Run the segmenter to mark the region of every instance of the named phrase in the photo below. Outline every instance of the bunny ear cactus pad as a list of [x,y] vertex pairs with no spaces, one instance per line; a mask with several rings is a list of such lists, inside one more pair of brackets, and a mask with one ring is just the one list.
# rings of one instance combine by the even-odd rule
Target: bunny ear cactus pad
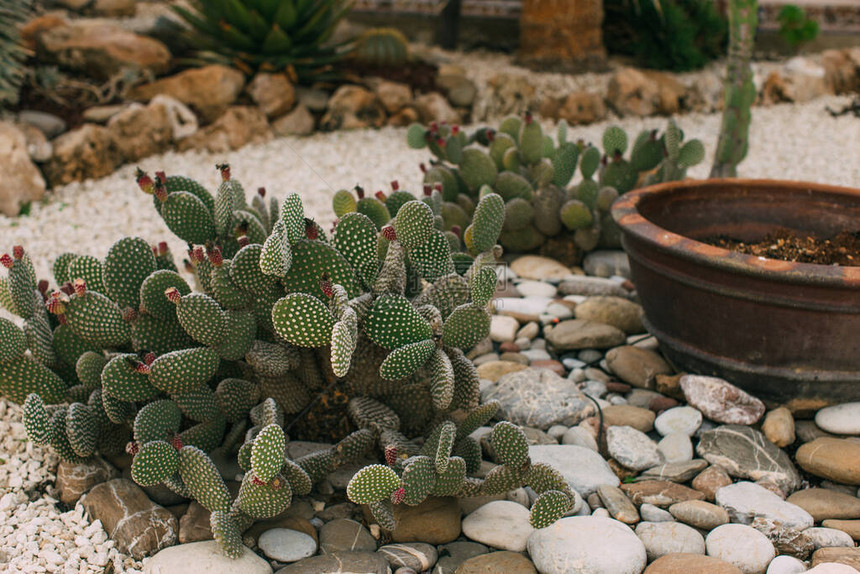
[[10,320],[0,317],[0,363],[10,362],[20,357],[27,350],[27,340],[24,332]]
[[243,512],[257,519],[267,519],[276,516],[285,510],[289,506],[292,499],[292,493],[289,483],[286,478],[280,475],[275,476],[271,481],[265,482],[252,471],[245,474],[234,506]]
[[291,193],[284,200],[281,218],[284,222],[288,240],[290,244],[294,244],[305,238],[305,215],[303,205],[301,199],[297,193]]
[[496,454],[496,457],[499,463],[515,469],[520,469],[525,467],[529,463],[528,450],[528,442],[524,433],[520,427],[509,422],[503,421],[496,424],[493,429],[491,443]]
[[162,440],[156,440],[143,445],[133,459],[131,467],[131,478],[139,485],[143,487],[156,486],[175,474],[179,466],[179,453],[173,446]]
[[474,273],[470,281],[470,289],[472,302],[479,307],[483,307],[487,305],[495,292],[498,279],[494,267],[484,266]]
[[243,555],[245,548],[239,526],[236,520],[228,512],[218,511],[210,513],[210,527],[214,539],[227,556],[234,559],[238,559]]
[[387,294],[377,298],[371,310],[365,319],[364,326],[365,331],[373,342],[387,349],[396,349],[404,345],[432,338],[432,331],[430,326],[424,318],[420,316],[408,299],[401,295]]
[[140,238],[126,237],[113,244],[109,250],[104,262],[104,274],[105,294],[116,302],[120,308],[129,307],[136,310],[140,304],[140,289],[145,279],[156,270],[155,258],[148,243]]
[[606,155],[613,157],[616,153],[620,154],[624,154],[628,145],[628,140],[626,132],[621,128],[617,126],[609,126],[604,132],[602,138],[603,149]]
[[65,314],[67,323],[78,336],[88,342],[101,347],[120,347],[129,342],[131,335],[131,327],[123,318],[121,312],[115,303],[100,293],[93,291],[87,291],[80,295],[74,295],[66,307]]
[[492,193],[483,197],[477,205],[473,218],[473,222],[470,228],[472,232],[470,251],[474,254],[482,253],[493,248],[497,241],[505,220],[505,208],[503,199],[498,194]]
[[434,213],[428,205],[420,201],[410,201],[401,206],[393,223],[397,238],[408,251],[419,246],[428,240],[434,224]]
[[50,443],[54,438],[51,418],[46,409],[44,403],[39,395],[35,393],[30,393],[26,398],[23,404],[23,420],[29,439],[39,444],[45,445]]
[[332,333],[335,323],[334,317],[326,305],[316,297],[303,293],[293,293],[279,300],[272,309],[272,319],[277,333],[287,341],[297,346],[314,348],[325,346],[331,343]]
[[178,430],[182,421],[182,414],[177,404],[171,400],[163,399],[146,404],[139,410],[134,420],[133,428],[135,441],[140,445],[144,445],[152,441],[170,439]]
[[550,490],[540,495],[535,501],[531,507],[529,521],[532,526],[537,529],[544,528],[552,524],[564,516],[572,507],[572,502],[569,496],[562,492],[555,490]]
[[354,504],[369,504],[388,499],[394,491],[402,486],[401,479],[394,470],[386,466],[375,464],[363,468],[356,473],[349,482],[347,488],[347,496]]
[[101,372],[101,382],[104,392],[114,398],[124,401],[145,401],[158,394],[158,389],[151,385],[148,376],[135,367],[143,365],[135,354],[120,354],[115,356],[106,364]]
[[216,345],[225,337],[227,318],[225,312],[215,299],[203,293],[192,293],[180,297],[178,290],[166,290],[166,297],[176,304],[176,316],[184,330],[195,340],[205,345]]
[[267,483],[271,481],[280,470],[283,465],[286,442],[284,433],[280,426],[273,424],[269,424],[260,431],[255,440],[251,455],[251,465],[254,473],[261,480]]
[[191,293],[191,289],[187,282],[177,272],[166,270],[157,270],[146,277],[140,287],[139,298],[141,307],[147,313],[161,320],[175,320],[177,316],[176,305],[165,297],[165,292],[171,287],[176,289],[181,297]]
[[271,233],[266,239],[264,243],[259,262],[260,268],[263,274],[271,276],[283,278],[290,269],[293,260],[292,251],[287,236],[286,227],[283,220],[279,219],[274,225]]
[[403,502],[410,506],[416,506],[425,500],[435,487],[436,479],[435,463],[430,457],[424,456],[418,456],[410,458],[406,462],[402,477],[404,492],[404,497]]
[[16,403],[23,403],[29,393],[36,393],[49,403],[56,403],[62,401],[68,385],[55,373],[28,355],[22,355],[10,362],[0,362],[0,394],[4,395]]
[[335,215],[340,218],[349,213],[356,212],[356,201],[353,195],[349,191],[342,189],[335,193],[332,199],[332,205]]
[[360,275],[365,284],[370,285],[376,278],[378,271],[377,245],[378,241],[378,229],[368,217],[359,213],[346,213],[339,221],[332,242],[333,246]]
[[229,512],[231,503],[230,494],[216,467],[209,457],[201,450],[193,446],[184,446],[179,452],[179,473],[186,486],[195,499],[205,508],[211,512]]
[[356,274],[349,262],[334,248],[329,245],[316,240],[302,240],[292,246],[293,258],[292,265],[283,280],[285,291],[289,293],[299,292],[313,295],[322,300],[325,296],[320,285],[320,279],[323,273],[328,274],[331,282],[339,284],[344,287],[349,297],[354,297],[360,294],[356,279]]
[[435,229],[431,229],[426,241],[412,249],[409,254],[409,260],[412,265],[425,280],[432,282],[443,276],[449,275],[455,271],[453,261],[451,257],[451,246],[443,233]]
[[335,324],[332,331],[331,344],[331,361],[334,374],[338,377],[344,377],[348,372],[351,365],[352,356],[355,350],[358,339],[358,319],[356,314],[351,308],[347,308],[342,319]]
[[161,203],[160,212],[163,220],[170,230],[178,237],[187,243],[201,245],[216,239],[216,229],[213,214],[199,198],[191,193],[183,191],[176,191],[168,194],[165,200]]
[[406,345],[396,349],[389,354],[380,366],[379,374],[383,379],[390,380],[398,380],[406,377],[412,374],[428,360],[433,354],[436,348],[436,344],[431,340],[425,340]]
[[488,335],[491,319],[486,310],[472,303],[468,303],[455,308],[454,310],[445,322],[443,327],[442,340],[443,344],[463,349],[470,349]]
[[171,394],[179,394],[189,392],[208,382],[215,375],[221,360],[213,349],[203,347],[175,351],[159,356],[150,366],[150,383],[158,389]]

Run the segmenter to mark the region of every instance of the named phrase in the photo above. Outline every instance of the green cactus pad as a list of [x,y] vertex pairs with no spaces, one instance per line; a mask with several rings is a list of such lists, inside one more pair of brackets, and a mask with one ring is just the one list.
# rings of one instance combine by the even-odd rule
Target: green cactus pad
[[429,206],[420,201],[410,201],[401,206],[397,216],[394,220],[393,225],[398,239],[406,249],[410,250],[421,245],[427,241],[433,228],[433,212]]
[[522,483],[522,473],[517,469],[504,465],[499,465],[492,468],[486,475],[480,489],[480,495],[487,496],[502,494],[519,487]]
[[219,383],[216,392],[216,398],[222,412],[229,422],[237,422],[247,416],[248,412],[257,402],[260,396],[259,389],[252,383],[241,379],[231,378],[226,378]]
[[249,244],[242,248],[234,255],[229,269],[230,279],[235,286],[244,291],[257,296],[265,295],[274,290],[278,289],[276,281],[268,275],[262,272],[260,264],[263,247],[259,244]]
[[240,288],[232,280],[231,276],[232,260],[224,260],[222,264],[213,268],[210,277],[210,289],[212,296],[219,304],[223,308],[228,310],[243,309],[249,307],[253,299],[252,294]]
[[147,404],[139,410],[134,420],[133,428],[135,441],[142,445],[155,440],[169,440],[177,433],[182,421],[182,413],[178,405],[173,400],[162,399]]
[[67,307],[65,315],[69,326],[79,337],[94,345],[102,347],[119,347],[127,343],[131,336],[131,327],[122,317],[120,310],[115,303],[100,293],[88,290],[81,296],[75,295]]
[[615,188],[621,194],[625,193],[634,188],[638,178],[638,174],[632,166],[626,160],[620,159],[613,159],[600,171],[600,181],[601,185],[609,186]]
[[208,382],[214,375],[220,363],[220,359],[215,351],[209,348],[196,348],[174,351],[160,356],[150,365],[150,383],[158,389],[171,394],[179,394],[191,391]]
[[573,143],[567,142],[560,145],[555,151],[551,159],[553,170],[553,184],[562,188],[568,185],[575,174],[579,157],[579,149],[577,145]]
[[455,376],[455,383],[454,394],[451,405],[451,409],[463,409],[468,411],[477,407],[480,400],[479,379],[478,373],[471,361],[467,359],[460,349],[446,347],[446,352],[451,361]]
[[351,365],[352,356],[355,350],[358,339],[358,321],[357,316],[351,308],[347,308],[344,314],[344,318],[336,323],[332,329],[331,344],[331,363],[334,374],[338,377],[345,377],[349,370]]
[[299,361],[299,352],[294,346],[275,344],[257,340],[246,355],[245,359],[258,375],[270,377],[279,377],[298,367]]
[[[203,187],[200,183],[190,178],[183,176],[171,175],[166,178],[165,185],[165,189],[170,193],[178,191],[183,191],[188,192],[196,196],[207,208],[210,213],[214,212],[214,206],[215,202],[210,192]],[[156,205],[158,203],[156,198]]]
[[272,232],[265,241],[260,256],[259,264],[261,272],[266,275],[283,278],[287,274],[291,267],[293,259],[292,250],[288,241],[286,227],[283,220],[279,220],[274,224]]
[[105,364],[101,373],[101,382],[104,392],[116,399],[130,402],[147,400],[158,394],[158,390],[149,382],[149,376],[136,370],[134,366],[143,364],[135,354],[118,354]]
[[100,260],[90,255],[84,255],[76,258],[69,264],[67,275],[72,283],[77,279],[83,279],[86,283],[89,289],[104,294],[105,290],[103,279],[103,266]]
[[236,559],[240,558],[244,553],[246,548],[243,543],[240,529],[236,520],[228,512],[216,511],[210,514],[210,526],[214,539],[226,555],[231,558]]
[[257,322],[252,312],[241,310],[228,310],[226,314],[227,318],[225,331],[230,334],[214,347],[220,358],[227,360],[240,360],[251,349],[257,333]]
[[332,245],[360,275],[365,285],[371,285],[376,278],[379,266],[377,254],[378,229],[368,217],[359,213],[348,213],[341,218],[334,233]]
[[207,294],[194,292],[181,297],[176,306],[176,316],[180,324],[187,333],[197,341],[205,345],[217,345],[227,334],[226,329],[227,319],[226,314],[217,301]]
[[185,331],[176,319],[170,320],[161,320],[147,314],[142,314],[137,317],[132,324],[132,335],[131,340],[133,349],[137,352],[144,351],[150,351],[160,355],[175,349],[190,348],[198,345]]
[[281,472],[282,475],[287,478],[294,495],[303,496],[309,494],[313,487],[310,477],[300,466],[290,459],[285,459]]
[[469,301],[470,291],[469,283],[462,276],[450,274],[435,281],[413,300],[414,306],[431,305],[439,310],[443,318],[447,318],[455,308]]
[[423,149],[427,144],[427,135],[428,131],[422,124],[412,123],[407,130],[407,143],[410,148],[415,149]]
[[102,372],[107,362],[103,354],[91,351],[87,351],[80,356],[77,361],[75,367],[76,373],[78,378],[84,386],[90,389],[94,389],[102,385]]
[[485,196],[480,200],[473,216],[472,233],[470,251],[474,254],[482,253],[493,248],[504,223],[505,211],[504,200],[498,195],[493,193]]
[[446,320],[443,329],[442,340],[444,344],[466,350],[471,348],[489,335],[490,317],[486,310],[472,303],[468,303],[457,307]]
[[480,427],[488,423],[495,415],[499,407],[498,401],[492,401],[481,405],[470,412],[460,423],[458,427],[458,433],[457,437],[458,441],[466,437],[476,430]]
[[184,446],[179,452],[179,474],[186,487],[197,501],[205,508],[211,512],[228,512],[231,504],[230,494],[216,467],[206,453],[194,446]]
[[358,427],[372,430],[391,429],[398,429],[400,426],[400,420],[396,412],[384,404],[370,397],[356,397],[350,400],[349,407],[349,415],[352,420]]
[[460,496],[466,476],[466,462],[460,457],[449,457],[445,465],[445,470],[440,472],[437,469],[436,483],[431,493],[434,496],[444,497],[447,496]]
[[353,476],[347,487],[347,496],[354,504],[369,504],[389,499],[392,493],[402,486],[401,479],[394,470],[386,466],[377,464],[364,467]]
[[182,297],[191,293],[191,289],[187,282],[178,273],[167,270],[157,270],[146,277],[140,287],[139,298],[142,310],[157,318],[164,320],[174,320],[176,316],[176,306],[165,297],[165,292],[168,288],[175,287]]
[[199,198],[191,193],[183,191],[169,193],[167,198],[161,205],[160,213],[165,223],[174,234],[187,243],[201,245],[214,240],[216,236],[216,230],[212,212],[206,206]]
[[27,339],[24,332],[10,320],[0,317],[0,363],[14,361],[24,354],[27,348]]
[[553,490],[561,491],[565,492],[569,490],[569,486],[561,473],[545,463],[535,463],[530,465],[525,474],[525,482],[538,494]]
[[528,451],[528,442],[524,433],[521,428],[507,421],[503,421],[496,424],[493,429],[491,441],[498,462],[514,469],[520,469],[526,466],[529,462]]
[[453,398],[455,387],[455,376],[449,357],[438,347],[428,361],[428,366],[430,374],[430,391],[434,408],[440,411],[444,411],[448,409]]
[[301,457],[295,460],[296,464],[301,467],[314,483],[324,478],[335,469],[336,465],[333,449],[326,449],[328,450],[317,451]]
[[677,160],[678,165],[683,168],[688,168],[696,165],[704,159],[705,153],[704,147],[701,141],[694,139],[685,143],[679,150]]
[[492,185],[495,181],[498,174],[498,169],[495,162],[491,159],[489,155],[480,149],[472,148],[463,149],[461,160],[459,163],[459,171],[460,175],[470,190],[474,193],[483,185]]
[[48,318],[46,312],[40,308],[35,311],[33,315],[26,319],[23,324],[23,330],[26,336],[27,341],[27,345],[33,357],[43,364],[51,368],[59,367],[58,362],[53,346],[52,333]]
[[532,526],[537,529],[544,528],[552,524],[564,516],[572,508],[572,502],[568,495],[559,491],[552,490],[543,493],[536,499],[531,508],[530,512],[529,521]]
[[292,246],[293,252],[293,262],[289,271],[283,280],[285,291],[289,293],[298,292],[310,294],[320,299],[326,299],[319,282],[323,274],[327,274],[331,282],[343,286],[350,298],[360,294],[355,272],[351,265],[336,249],[329,245],[316,240],[302,240]]
[[113,244],[109,250],[104,262],[104,276],[105,294],[116,302],[120,308],[129,307],[136,310],[141,303],[140,294],[141,286],[146,278],[156,270],[156,264],[155,257],[148,243],[144,239],[133,237],[126,237]]
[[67,387],[66,383],[52,371],[28,355],[22,355],[12,361],[0,362],[0,395],[4,395],[14,402],[23,403],[29,393],[37,393],[45,401],[50,404],[62,401]]
[[374,197],[364,197],[357,202],[356,211],[368,217],[379,230],[391,220],[391,216],[385,204]]
[[497,133],[495,137],[488,147],[488,151],[490,156],[493,160],[499,170],[504,170],[504,157],[509,149],[516,149],[517,144],[513,137],[505,133]]
[[222,416],[217,417],[195,425],[183,431],[178,435],[183,444],[195,446],[205,452],[212,451],[223,442],[224,433],[226,429],[226,419]]
[[285,477],[277,475],[269,482],[262,484],[256,483],[254,479],[263,480],[252,471],[245,474],[235,504],[238,509],[256,519],[266,519],[276,516],[288,508],[292,499],[292,492],[289,483]]
[[424,174],[423,183],[432,186],[438,183],[442,185],[442,196],[445,201],[452,201],[456,200],[460,192],[458,181],[453,171],[447,167],[442,165],[437,165],[432,167]]
[[[452,422],[448,421],[439,426],[438,434],[437,444],[434,455],[435,466],[437,475],[443,475],[447,472],[448,467],[452,460],[450,456],[456,437],[457,432],[456,425]],[[463,471],[465,471],[465,463],[463,463]]]
[[74,260],[78,258],[77,254],[69,252],[65,252],[58,256],[54,261],[52,265],[52,273],[57,285],[62,285],[66,283],[70,283],[73,279],[69,274],[69,266]]
[[179,454],[176,448],[163,440],[156,440],[141,446],[139,451],[132,460],[131,473],[132,480],[142,487],[150,487],[161,483],[176,473],[179,467]]
[[254,473],[261,480],[268,483],[280,470],[283,465],[286,441],[283,429],[274,423],[263,428],[255,439],[251,455],[251,465]]
[[99,395],[103,409],[106,415],[111,422],[118,425],[124,425],[133,422],[135,415],[135,411],[134,404],[130,402],[124,401],[110,397],[107,393],[101,392]]
[[416,456],[406,460],[405,466],[402,476],[402,480],[404,491],[404,503],[411,506],[416,506],[425,500],[435,487],[436,479],[435,465],[434,460],[426,456]]
[[617,126],[609,126],[604,132],[602,138],[602,143],[605,154],[611,158],[617,153],[622,155],[626,151],[628,144],[628,138],[626,132],[621,128]]
[[544,154],[544,136],[540,124],[536,121],[527,121],[522,127],[519,139],[519,147],[524,164],[534,164],[541,160]]
[[304,347],[320,347],[330,344],[335,320],[330,311],[322,301],[316,297],[303,293],[293,293],[279,300],[272,309],[272,317],[275,328],[279,335],[292,344]]
[[479,269],[472,277],[470,281],[470,291],[472,302],[479,307],[483,307],[487,305],[495,292],[496,286],[498,281],[496,272],[493,267],[486,266]]
[[69,442],[65,427],[66,421],[67,409],[63,407],[57,409],[53,414],[51,419],[53,439],[51,445],[59,457],[63,460],[73,463],[80,463],[86,459],[76,453]]
[[427,340],[409,344],[394,350],[385,359],[380,366],[379,374],[383,379],[390,380],[399,380],[412,374],[431,357],[436,347],[433,340]]
[[[482,459],[482,452],[479,443],[468,436],[457,439],[452,452],[452,456],[459,456],[465,461],[467,474],[474,474],[480,467]],[[462,432],[458,428],[458,435]]]
[[385,201],[385,205],[392,217],[396,217],[399,210],[405,203],[416,199],[411,193],[401,190],[396,190],[389,194]]
[[432,282],[443,276],[448,275],[455,272],[453,261],[451,257],[451,246],[443,233],[437,230],[431,230],[427,241],[412,249],[409,255],[409,260],[413,268],[426,280]]
[[568,201],[563,205],[560,213],[561,219],[567,229],[574,230],[589,227],[594,223],[594,217],[590,208],[584,202],[574,199]]
[[222,416],[220,406],[215,394],[211,388],[205,385],[187,393],[173,395],[172,398],[186,418],[192,421],[198,422],[202,422],[214,419]]
[[26,398],[23,404],[23,422],[29,438],[36,443],[44,445],[51,443],[54,437],[53,433],[54,429],[49,415],[42,400],[38,394],[34,393],[30,393]]
[[588,146],[582,153],[580,164],[580,168],[583,178],[587,179],[591,179],[596,172],[600,165],[601,155],[599,150],[593,146]]
[[364,321],[364,330],[373,342],[387,349],[395,349],[408,344],[426,340],[432,338],[432,331],[429,324],[416,312],[409,300],[402,296],[389,294],[378,297]]
[[352,193],[346,190],[342,189],[335,192],[332,201],[333,211],[338,218],[341,218],[349,213],[355,212],[356,208],[356,201]]

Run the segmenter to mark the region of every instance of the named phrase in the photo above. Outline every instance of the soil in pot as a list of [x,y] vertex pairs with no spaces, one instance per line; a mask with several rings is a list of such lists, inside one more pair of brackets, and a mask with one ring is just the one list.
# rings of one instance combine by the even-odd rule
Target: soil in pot
[[812,234],[804,234],[788,229],[781,229],[776,232],[769,234],[761,241],[752,243],[724,236],[705,239],[705,243],[742,253],[786,261],[827,265],[852,266],[860,266],[860,231],[850,232],[846,231],[829,238],[822,238]]

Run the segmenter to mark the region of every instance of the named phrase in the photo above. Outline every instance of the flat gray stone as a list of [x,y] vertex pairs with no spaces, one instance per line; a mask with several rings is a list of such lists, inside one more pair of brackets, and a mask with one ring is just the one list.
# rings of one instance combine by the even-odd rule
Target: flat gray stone
[[694,459],[686,462],[674,462],[664,464],[650,468],[642,472],[640,476],[643,479],[654,480],[652,479],[665,480],[678,483],[684,483],[688,482],[694,478],[703,470],[708,466],[708,462],[702,459]]
[[775,446],[760,432],[752,428],[738,425],[725,425],[702,433],[697,448],[697,454],[713,465],[721,466],[732,476],[756,481],[767,480],[777,484],[784,493],[788,494],[798,489],[800,485],[800,477],[798,472],[787,453]]
[[574,445],[538,445],[529,447],[529,455],[533,463],[544,463],[550,465],[561,473],[572,488],[578,492],[583,497],[587,497],[596,491],[599,485],[619,486],[620,482],[619,478],[614,474],[606,461],[596,452],[585,447]]
[[311,557],[289,565],[279,570],[275,574],[391,574],[392,570],[384,556],[375,553],[361,552],[339,552],[327,555]]
[[554,425],[574,426],[584,419],[595,414],[595,408],[592,402],[580,392],[573,381],[559,376],[548,369],[527,368],[523,370],[504,374],[494,383],[485,388],[481,395],[485,403],[496,399],[500,404],[498,417],[520,425],[546,430]]
[[660,414],[654,421],[654,427],[657,432],[664,436],[673,433],[683,433],[689,436],[693,436],[702,424],[703,418],[702,413],[698,410],[689,406],[679,406],[667,410]]
[[606,485],[600,485],[597,489],[598,495],[612,518],[626,524],[634,524],[640,521],[640,515],[636,508],[623,491],[617,487]]
[[144,562],[143,574],[215,574],[272,574],[272,569],[265,560],[246,547],[239,558],[231,558],[225,555],[218,542],[211,540],[183,544],[166,548]]
[[688,525],[677,522],[640,522],[635,529],[635,534],[642,542],[646,550],[648,561],[651,562],[665,555],[678,553],[695,554],[705,554],[705,542],[703,536],[696,530]]
[[529,537],[535,530],[529,522],[529,509],[515,502],[504,500],[496,500],[482,506],[464,518],[462,524],[462,531],[465,536],[474,541],[496,548],[517,552],[525,550]]
[[617,282],[613,280],[599,277],[579,276],[570,276],[560,282],[558,289],[560,294],[565,295],[608,296],[627,297],[630,293]]
[[258,545],[267,557],[285,563],[295,562],[314,555],[317,549],[317,543],[312,537],[305,533],[285,528],[272,528],[262,533],[258,539]]
[[717,489],[715,496],[716,504],[727,511],[733,522],[744,524],[751,524],[755,518],[760,517],[782,523],[786,527],[803,530],[812,526],[814,522],[813,517],[799,506],[787,502],[772,492],[757,484],[743,481]]
[[547,342],[560,352],[569,350],[588,349],[605,349],[624,344],[626,337],[623,331],[609,325],[585,320],[572,319],[563,321],[556,325],[546,336]]
[[421,572],[429,570],[436,564],[438,557],[438,553],[435,547],[429,544],[423,543],[402,543],[400,544],[391,544],[380,547],[377,553],[383,555],[389,563],[391,567],[395,569],[403,567],[412,569],[417,572]]
[[629,260],[625,251],[621,250],[597,250],[588,253],[584,258],[582,265],[587,275],[592,276],[606,278],[613,276],[621,276],[629,279],[631,277]]
[[752,574],[764,574],[770,561],[774,558],[776,554],[773,544],[766,536],[749,526],[741,524],[727,524],[718,527],[710,532],[705,540],[707,554],[736,566],[745,573]]
[[359,551],[372,552],[377,549],[377,542],[366,528],[361,524],[353,520],[343,518],[330,521],[322,526],[319,533],[320,543],[320,553],[327,554],[343,551]]
[[625,467],[639,471],[651,468],[662,463],[663,460],[656,443],[644,433],[629,426],[612,426],[607,429],[606,435],[609,453],[616,460]]
[[721,378],[696,375],[683,375],[680,380],[680,385],[689,404],[698,409],[707,417],[716,422],[728,424],[748,425],[753,424],[761,418],[765,411],[765,406],[763,402]]

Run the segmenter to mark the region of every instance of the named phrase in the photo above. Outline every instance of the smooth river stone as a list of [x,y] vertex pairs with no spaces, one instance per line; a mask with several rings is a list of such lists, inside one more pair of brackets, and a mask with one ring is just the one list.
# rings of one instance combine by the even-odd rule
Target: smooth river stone
[[659,374],[668,375],[674,372],[670,365],[656,352],[646,349],[625,345],[610,349],[606,354],[606,361],[609,368],[615,375],[625,382],[635,387],[650,389],[655,389],[655,377]]
[[608,518],[589,516],[576,516],[561,519],[549,527],[537,530],[530,537],[528,543],[528,551],[538,571],[544,574],[640,574],[647,564],[647,558],[645,546],[626,524]]
[[683,433],[692,437],[702,424],[703,418],[701,411],[689,406],[681,406],[666,410],[657,417],[654,422],[654,428],[663,436],[674,433]]
[[596,492],[598,486],[604,484],[617,487],[620,483],[619,478],[613,473],[608,463],[596,452],[585,447],[574,445],[538,445],[529,447],[529,455],[533,463],[544,463],[551,466],[561,473],[570,486],[585,498]]
[[696,530],[688,525],[676,522],[640,522],[635,529],[635,533],[645,546],[649,563],[665,555],[679,553],[705,554],[705,542],[703,536]]
[[611,456],[621,464],[626,467],[637,471],[641,471],[661,464],[663,460],[656,443],[645,434],[629,426],[613,426],[608,428],[606,433],[608,449]]
[[691,500],[674,504],[669,507],[669,511],[674,518],[681,522],[702,530],[709,531],[730,521],[729,513],[724,509],[714,504],[700,500]]
[[684,375],[680,380],[680,385],[689,404],[699,410],[707,417],[716,422],[728,424],[749,425],[758,421],[765,412],[765,405],[761,401],[723,379],[698,375]]
[[698,491],[682,485],[671,482],[659,480],[648,480],[642,482],[630,484],[623,484],[621,487],[636,505],[647,503],[663,508],[667,508],[676,503],[688,500],[700,500],[704,498],[704,494]]
[[385,557],[394,570],[401,567],[410,568],[417,572],[422,572],[430,569],[436,564],[438,557],[437,549],[433,545],[422,543],[413,543],[409,544],[391,544],[380,547],[377,552]]
[[735,523],[749,524],[757,517],[761,517],[782,523],[782,525],[799,530],[803,530],[813,525],[814,521],[812,516],[802,508],[786,501],[767,489],[757,484],[749,482],[740,482],[718,489],[715,495],[716,504],[725,509]]
[[676,462],[668,463],[653,467],[642,472],[640,477],[644,479],[653,479],[669,481],[679,483],[685,483],[690,481],[708,466],[707,460],[699,459],[694,459],[686,462]]
[[772,543],[766,536],[753,528],[742,524],[726,524],[716,528],[709,533],[706,539],[706,546],[707,554],[734,565],[740,569],[744,574],[764,574],[770,561],[775,557],[776,552]]
[[597,488],[597,493],[607,510],[614,519],[627,524],[634,524],[640,521],[640,516],[635,506],[621,489],[617,487],[606,485],[602,485]]
[[465,517],[462,523],[462,533],[470,539],[499,549],[520,552],[526,549],[528,539],[535,529],[529,524],[529,510],[523,506],[515,502],[504,500],[497,500],[484,505]]
[[643,310],[641,306],[625,298],[612,296],[597,296],[588,298],[574,309],[575,318],[593,321],[614,326],[628,334],[632,334],[644,332],[644,327],[642,323]]
[[844,493],[822,488],[811,488],[797,491],[787,498],[787,502],[795,504],[810,513],[816,522],[828,519],[855,519],[860,518],[860,498]]
[[647,567],[643,574],[744,574],[736,566],[711,556],[695,554],[668,554],[656,560]]
[[860,402],[851,402],[824,408],[818,411],[815,416],[815,423],[823,430],[833,434],[854,435],[860,434]]
[[546,257],[534,255],[525,255],[517,258],[511,262],[510,267],[513,272],[523,279],[539,280],[543,281],[548,280],[559,280],[571,275],[571,271],[559,262],[553,259]]
[[697,449],[697,454],[712,464],[723,467],[732,476],[756,481],[765,480],[777,484],[784,493],[794,492],[800,485],[800,476],[787,453],[774,445],[761,433],[753,428],[737,425],[724,425],[715,429],[702,432]]
[[860,443],[844,439],[824,437],[802,445],[797,451],[795,457],[800,467],[811,474],[843,484],[860,485]]
[[166,548],[144,562],[143,574],[251,574],[272,574],[272,569],[265,560],[246,547],[243,547],[241,556],[237,558],[232,558],[225,555],[219,543],[213,540],[183,544]]
[[547,342],[560,352],[569,350],[588,349],[605,349],[615,347],[624,343],[626,339],[624,332],[614,327],[590,321],[573,319],[561,322],[553,328],[546,337]]
[[302,532],[283,528],[273,528],[261,534],[258,540],[258,545],[267,557],[285,563],[295,562],[314,555],[317,549],[317,543],[312,537]]

